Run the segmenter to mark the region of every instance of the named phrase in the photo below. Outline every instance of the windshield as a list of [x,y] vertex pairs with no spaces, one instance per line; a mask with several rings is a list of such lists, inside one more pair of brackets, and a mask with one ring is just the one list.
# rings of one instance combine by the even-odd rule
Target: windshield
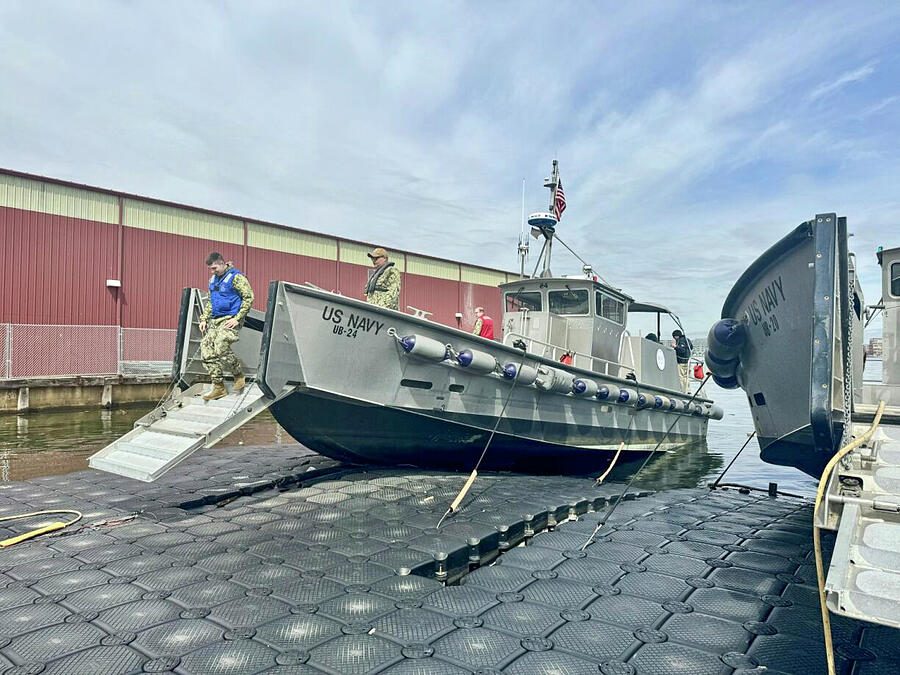
[[549,307],[550,312],[557,314],[564,315],[589,314],[588,290],[568,290],[551,291],[548,293]]
[[542,307],[541,292],[519,292],[515,293],[506,293],[506,311],[510,312],[519,311],[525,309],[532,311],[541,311]]

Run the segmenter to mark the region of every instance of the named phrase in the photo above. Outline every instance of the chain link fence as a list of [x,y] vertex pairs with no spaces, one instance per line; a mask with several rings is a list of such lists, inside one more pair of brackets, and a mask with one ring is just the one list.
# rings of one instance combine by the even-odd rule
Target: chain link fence
[[101,375],[165,375],[170,374],[176,331],[171,329],[121,328],[117,326],[55,325],[23,324],[0,324],[0,375],[3,379]]
[[171,373],[176,333],[175,329],[121,328],[121,352],[119,362],[119,373],[130,375],[158,375]]

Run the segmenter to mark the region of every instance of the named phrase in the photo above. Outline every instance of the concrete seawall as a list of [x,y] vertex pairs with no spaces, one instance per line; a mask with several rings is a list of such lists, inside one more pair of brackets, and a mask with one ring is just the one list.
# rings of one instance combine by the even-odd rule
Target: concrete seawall
[[76,408],[109,408],[132,404],[159,401],[172,383],[168,376],[112,376],[49,378],[33,378],[0,381],[0,413],[14,413],[19,414],[40,410]]

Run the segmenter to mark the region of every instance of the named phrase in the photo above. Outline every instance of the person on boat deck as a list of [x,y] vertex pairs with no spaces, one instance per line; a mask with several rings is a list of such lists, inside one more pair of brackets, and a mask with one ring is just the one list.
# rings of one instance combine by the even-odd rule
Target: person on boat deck
[[493,319],[486,314],[483,307],[476,307],[474,311],[476,317],[476,321],[472,331],[473,334],[489,339],[494,339],[493,323]]
[[226,262],[220,253],[214,251],[206,258],[206,264],[212,275],[209,280],[209,296],[204,302],[204,308],[200,318],[199,328],[203,335],[200,345],[202,361],[212,381],[213,389],[202,398],[208,401],[222,398],[228,395],[224,382],[224,368],[229,368],[234,378],[233,390],[239,393],[246,383],[242,364],[230,346],[239,339],[239,331],[254,299],[252,288],[245,275],[230,262]]
[[681,330],[675,329],[672,334],[681,383],[684,392],[689,392],[689,362],[692,351],[692,345],[689,339],[683,334]]
[[567,351],[560,357],[559,362],[566,365],[572,365],[573,361],[573,355],[574,355],[572,351]]
[[401,287],[401,273],[395,266],[393,262],[389,262],[387,252],[383,247],[378,247],[368,254],[373,266],[368,272],[368,281],[364,291],[367,302],[377,306],[398,310],[399,306],[399,298]]
[[659,339],[655,333],[650,333],[645,336],[647,340],[652,342],[659,343]]

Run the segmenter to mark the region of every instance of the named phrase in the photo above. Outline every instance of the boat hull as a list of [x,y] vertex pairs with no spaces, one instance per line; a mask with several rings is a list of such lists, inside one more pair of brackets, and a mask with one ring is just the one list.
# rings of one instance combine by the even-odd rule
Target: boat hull
[[473,349],[503,365],[510,364],[561,370],[567,374],[688,401],[688,395],[574,368],[531,355],[502,344],[390,310],[313,289],[275,281],[271,287],[260,369],[260,385],[280,400],[271,407],[276,420],[298,441],[327,456],[366,462],[470,469],[484,448],[493,428],[498,426],[486,458],[488,467],[556,471],[564,463],[587,470],[606,465],[621,441],[626,441],[626,454],[670,450],[705,438],[708,418],[701,415],[635,407],[633,400],[626,405],[544,390],[531,383],[515,383],[496,372],[473,372],[452,358],[443,358],[443,347],[429,359],[405,352],[398,338],[414,335],[435,345],[450,345],[454,352]]
[[[496,419],[479,415],[432,414],[421,411],[394,408],[298,390],[274,404],[271,409],[277,421],[295,439],[318,453],[346,461],[434,468],[469,468],[475,464],[487,444]],[[540,434],[546,441],[527,436],[524,421],[504,419],[498,426],[482,464],[482,468],[525,470],[533,472],[585,473],[605,469],[614,456],[620,439],[630,442],[621,462],[644,456],[657,445],[652,434],[622,429],[575,429],[566,425],[542,424]],[[701,440],[695,437],[681,437],[663,443],[657,451],[671,450]],[[590,447],[580,446],[576,442],[588,440],[600,441],[604,437],[607,442]]]
[[[846,261],[846,222],[832,214],[824,214],[798,227],[767,251],[749,267],[732,289],[723,307],[722,319],[735,319],[743,324],[747,336],[740,352],[737,381],[747,394],[763,460],[769,463],[795,467],[817,478],[837,448],[843,431],[843,375],[841,330],[842,302],[846,296],[847,276],[840,260]],[[709,361],[710,368],[715,372],[717,363]]]

